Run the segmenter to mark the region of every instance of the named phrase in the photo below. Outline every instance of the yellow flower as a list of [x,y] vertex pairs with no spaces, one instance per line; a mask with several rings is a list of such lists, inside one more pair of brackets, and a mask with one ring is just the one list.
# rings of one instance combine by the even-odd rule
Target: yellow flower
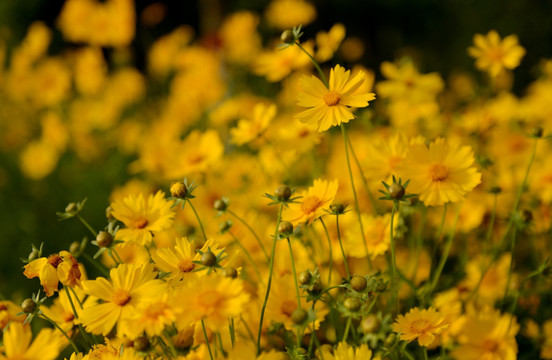
[[[467,264],[465,270],[466,274],[466,278],[461,285],[468,290],[473,291],[477,288],[476,299],[482,303],[487,304],[494,304],[495,301],[502,298],[508,284],[508,273],[510,269],[511,256],[509,253],[505,253],[499,258],[489,267],[489,262],[493,260],[488,257],[479,257],[472,260]],[[484,270],[486,270],[485,275],[482,277]]]
[[[390,243],[390,226],[391,214],[388,213],[382,216],[374,216],[365,214],[361,214],[361,219],[365,234],[361,236],[359,226],[351,226],[345,234],[345,240],[343,244],[349,256],[356,258],[361,258],[365,256],[364,246],[361,241],[365,239],[368,250],[368,253],[371,257],[373,259],[380,255],[384,254],[389,249]],[[396,229],[398,222],[398,216],[395,216],[394,223],[394,229]]]
[[324,62],[330,60],[339,47],[341,43],[345,37],[345,27],[342,23],[337,23],[327,32],[321,32],[317,33],[316,38],[316,43],[318,48],[315,56],[316,60],[320,62]]
[[265,12],[265,15],[269,24],[283,30],[289,29],[295,26],[303,25],[304,26],[310,23],[315,19],[317,14],[315,7],[311,4],[303,0],[273,0],[268,6]]
[[362,344],[356,348],[347,344],[346,342],[340,342],[335,350],[334,349],[333,356],[326,348],[322,348],[323,359],[332,360],[367,360],[371,359],[372,353],[366,344]]
[[290,204],[288,208],[285,209],[282,218],[291,222],[295,225],[306,222],[308,224],[312,223],[317,218],[323,215],[325,209],[329,208],[336,195],[338,187],[338,181],[336,180],[330,182],[320,179],[316,179],[311,187],[299,194],[300,198],[297,203]]
[[[297,46],[293,46],[282,51],[279,49],[275,49],[268,51],[264,51],[259,54],[257,60],[253,65],[253,71],[258,75],[265,76],[269,82],[276,82],[281,80],[290,74],[294,70],[299,70],[311,65],[311,62],[308,56]],[[301,45],[310,53],[313,53],[313,46],[312,42],[307,42]]]
[[468,54],[476,59],[476,67],[481,70],[486,71],[493,77],[496,77],[499,73],[505,69],[513,69],[517,67],[525,53],[525,49],[518,44],[518,39],[516,35],[511,35],[506,37],[501,41],[500,37],[496,30],[491,30],[487,35],[477,34],[474,37],[474,47],[468,48]]
[[443,81],[438,73],[420,74],[413,63],[407,60],[402,60],[398,65],[390,62],[383,62],[381,65],[381,71],[387,80],[379,82],[376,87],[379,96],[383,98],[391,98],[397,100],[403,100],[412,103],[418,103],[433,99],[444,87]]
[[[58,324],[63,330],[69,334],[77,322],[69,299],[66,291],[61,291],[50,307],[41,306],[40,310],[48,317]],[[78,316],[82,313],[82,309],[78,306],[74,295],[71,295],[74,306]],[[81,289],[75,289],[79,300],[82,304],[84,298],[84,294]],[[88,304],[93,300],[88,297],[85,304]]]
[[82,285],[85,292],[89,295],[99,298],[103,302],[84,307],[80,319],[88,331],[95,334],[107,335],[117,323],[117,333],[120,337],[130,332],[128,320],[134,316],[136,307],[166,291],[166,285],[160,280],[154,279],[156,275],[151,264],[140,266],[126,264],[122,264],[110,271],[111,282],[102,277],[92,280],[83,281]]
[[61,281],[63,285],[74,286],[80,282],[81,273],[76,259],[68,251],[62,251],[58,254],[51,254],[48,258],[44,257],[32,261],[24,267],[24,275],[28,278],[40,277],[41,286],[42,285],[47,296],[52,296],[58,289],[58,282]]
[[276,108],[275,104],[267,105],[260,103],[253,108],[253,116],[251,120],[242,119],[238,121],[237,127],[231,129],[230,132],[232,138],[232,142],[238,145],[242,145],[254,141],[262,136],[275,116],[276,114]]
[[22,172],[28,177],[35,180],[40,180],[53,172],[57,165],[60,154],[53,145],[48,142],[43,140],[31,142],[25,147],[20,156],[20,167]]
[[438,206],[450,202],[457,202],[463,200],[465,195],[476,187],[481,181],[481,175],[474,165],[474,159],[473,150],[468,146],[460,146],[455,143],[450,143],[441,137],[427,145],[416,143],[410,146],[408,155],[402,162],[399,174],[404,180],[410,179],[410,185],[408,189],[411,193],[419,194],[420,199],[428,206]]
[[27,316],[26,314],[20,314],[22,311],[21,306],[17,305],[11,301],[7,300],[2,300],[0,303],[0,330],[4,329],[10,322],[24,322]]
[[362,167],[367,178],[377,181],[380,185],[382,181],[389,181],[392,175],[396,174],[408,151],[408,141],[405,135],[397,134],[383,139],[379,133],[374,140],[369,142],[369,154],[366,158]]
[[222,47],[229,62],[241,64],[247,64],[255,57],[259,50],[261,43],[260,35],[256,31],[259,20],[258,15],[248,11],[239,11],[228,16],[224,21],[220,28],[220,35],[222,43]]
[[517,345],[515,337],[519,330],[519,326],[516,320],[509,314],[501,315],[498,310],[474,311],[474,312],[467,317],[463,330],[458,339],[460,345],[453,350],[451,354],[455,359],[462,360],[471,360],[490,359],[513,360],[517,359]]
[[58,334],[52,329],[45,328],[41,330],[31,344],[32,334],[29,326],[25,326],[18,322],[12,322],[3,334],[3,354],[0,353],[0,360],[52,360],[56,359],[60,352],[60,348],[62,344],[62,340]]
[[128,319],[128,325],[126,328],[127,336],[133,339],[143,334],[144,332],[150,337],[161,335],[166,326],[172,324],[176,318],[175,298],[171,294],[164,292],[166,293],[158,294],[148,301],[143,302],[137,306],[134,316]]
[[152,232],[159,232],[170,228],[174,217],[174,213],[171,209],[172,202],[165,200],[163,192],[159,191],[154,195],[148,195],[147,201],[142,194],[137,195],[131,195],[121,200],[116,200],[111,204],[113,216],[125,224],[126,228],[118,230],[116,234],[116,239],[124,241],[134,242],[140,245],[147,245],[152,241],[153,237]]
[[342,123],[346,123],[354,118],[351,107],[359,108],[368,106],[368,102],[375,99],[375,94],[366,92],[358,93],[356,91],[362,84],[365,80],[364,72],[360,72],[355,76],[350,79],[350,71],[346,71],[346,69],[337,64],[330,72],[329,89],[319,79],[314,76],[309,77],[305,76],[302,79],[302,91],[298,97],[298,105],[310,108],[295,115],[301,122],[313,125],[317,128],[319,132],[325,131],[334,126],[338,126]]
[[405,315],[399,315],[392,327],[394,332],[400,333],[400,339],[409,342],[418,339],[419,346],[429,346],[434,340],[436,335],[440,334],[449,325],[445,323],[445,320],[444,316],[438,313],[434,308],[430,307],[431,308],[421,310],[418,308],[411,309],[409,313]]

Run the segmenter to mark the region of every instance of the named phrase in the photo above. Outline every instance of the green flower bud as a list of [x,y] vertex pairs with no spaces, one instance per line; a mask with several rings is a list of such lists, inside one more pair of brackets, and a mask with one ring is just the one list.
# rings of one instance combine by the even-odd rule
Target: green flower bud
[[278,232],[284,236],[288,236],[292,234],[294,229],[293,225],[291,222],[287,221],[281,221],[278,228]]
[[35,301],[30,298],[26,298],[21,304],[21,307],[24,313],[31,313],[35,311],[37,305]]
[[355,312],[361,309],[362,303],[360,299],[355,297],[349,297],[344,300],[343,305],[349,310]]
[[223,199],[219,199],[214,202],[214,208],[218,211],[224,211],[227,209],[227,205],[228,205]]
[[105,231],[100,231],[97,236],[96,239],[97,245],[102,248],[109,247],[113,242],[113,237],[109,232]]
[[298,282],[302,285],[304,285],[309,284],[312,278],[312,276],[309,271],[304,271],[300,273],[298,277]]
[[339,203],[335,203],[330,205],[330,209],[333,214],[337,214],[338,215],[343,214],[345,210],[345,206],[342,204]]
[[397,200],[401,199],[405,194],[405,190],[403,186],[397,183],[394,183],[390,185],[388,190],[389,194],[390,197]]
[[76,241],[75,241],[71,243],[69,248],[69,252],[74,255],[79,253],[80,249],[80,243]]
[[178,182],[173,182],[170,187],[170,191],[172,196],[178,198],[184,198],[188,195],[188,190],[187,185],[180,181]]
[[307,311],[301,308],[298,308],[292,313],[291,318],[294,324],[300,325],[301,324],[308,318],[308,314]]
[[295,40],[295,35],[294,37],[293,31],[288,29],[289,30],[285,30],[281,35],[281,39],[283,43],[290,44],[294,44]]
[[204,252],[201,257],[201,262],[204,266],[208,266],[210,267],[215,265],[217,261],[217,258],[215,254],[211,251],[206,251],[208,252]]
[[76,203],[72,202],[68,204],[65,209],[65,212],[70,213],[77,211],[78,207]]
[[145,336],[141,336],[137,338],[136,338],[133,343],[133,346],[135,350],[143,352],[148,350],[149,349],[151,345],[149,339]]
[[232,267],[225,267],[222,272],[223,276],[232,278],[236,278],[238,275],[238,273],[236,269]]
[[275,191],[275,194],[279,201],[288,201],[292,194],[292,192],[289,186],[285,185],[280,185],[282,186],[277,187]]
[[367,282],[366,278],[363,277],[358,275],[354,275],[350,282],[351,287],[356,291],[359,292],[363,291],[367,286]]
[[380,328],[381,322],[376,315],[369,315],[361,321],[361,329],[363,333],[367,334],[372,333],[376,333]]

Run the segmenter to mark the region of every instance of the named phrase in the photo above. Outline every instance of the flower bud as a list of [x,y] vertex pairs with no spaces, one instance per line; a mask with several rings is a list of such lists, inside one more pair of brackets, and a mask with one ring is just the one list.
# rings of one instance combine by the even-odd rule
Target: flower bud
[[309,284],[312,278],[312,276],[309,271],[304,271],[300,273],[298,277],[298,282],[302,285],[304,285]]
[[100,231],[97,236],[96,239],[97,245],[102,248],[109,247],[113,242],[113,237],[109,232],[105,231]]
[[502,192],[502,191],[501,187],[497,186],[494,186],[489,189],[489,193],[496,194],[498,194]]
[[109,220],[113,220],[114,218],[112,214],[113,209],[112,208],[111,206],[108,206],[105,211],[106,218]]
[[292,234],[294,229],[293,225],[291,222],[287,221],[281,221],[278,227],[278,232],[284,236],[288,236]]
[[80,243],[76,241],[75,241],[71,243],[69,248],[69,252],[74,255],[79,253],[80,249]]
[[405,194],[405,190],[403,186],[397,183],[394,183],[390,185],[388,190],[389,194],[390,197],[397,200],[401,199]]
[[222,272],[223,276],[232,278],[236,278],[238,275],[238,273],[236,269],[232,267],[225,267]]
[[70,213],[75,212],[78,208],[77,204],[73,202],[72,202],[68,204],[65,209],[65,212]]
[[291,318],[294,324],[300,325],[301,324],[308,318],[308,314],[307,311],[301,308],[298,308],[292,313]]
[[210,267],[215,265],[217,261],[217,258],[215,254],[211,251],[206,251],[208,252],[204,252],[201,257],[201,262],[204,266],[208,266]]
[[218,211],[224,211],[227,209],[227,205],[228,205],[223,199],[219,199],[214,202],[214,208]]
[[26,298],[21,304],[21,307],[24,313],[30,313],[34,312],[36,308],[36,304],[35,301],[30,298]]
[[140,336],[134,340],[133,345],[135,350],[143,352],[148,350],[149,349],[151,344],[150,343],[149,339],[145,336]]
[[285,30],[281,35],[281,39],[283,43],[290,44],[294,44],[295,40],[295,35],[294,37],[293,31],[288,29],[289,30]]
[[277,187],[275,191],[275,194],[279,201],[288,201],[292,194],[292,192],[289,186],[285,185],[281,185]]
[[533,219],[533,214],[530,210],[526,209],[524,209],[521,214],[522,216],[522,218],[525,224],[529,224]]
[[376,291],[381,293],[386,291],[387,289],[387,284],[383,282],[382,282],[378,284],[376,288]]
[[221,223],[220,222],[219,229],[221,233],[225,233],[225,232],[229,231],[232,226],[232,222],[228,220],[229,221],[225,221]]
[[543,136],[543,132],[544,132],[543,128],[539,126],[537,126],[531,130],[531,136],[535,137],[536,138],[541,138]]
[[333,203],[335,204],[331,204],[330,207],[331,212],[338,215],[343,214],[345,210],[345,206],[343,204],[337,203]]
[[380,328],[381,322],[375,315],[369,315],[361,321],[361,328],[362,332],[366,334],[373,333],[377,332]]
[[179,181],[177,182],[173,182],[170,187],[170,191],[172,196],[178,198],[185,198],[188,192],[187,186],[183,183],[183,182]]
[[312,287],[311,293],[312,292],[314,294],[319,294],[322,290],[319,284],[318,283],[314,283]]
[[351,287],[356,291],[359,292],[363,291],[367,286],[367,282],[366,278],[363,277],[358,275],[354,275],[350,282]]
[[387,337],[384,342],[384,346],[389,349],[390,348],[391,348],[395,345],[396,341],[396,334],[394,333],[390,333]]
[[38,258],[38,254],[39,255],[37,250],[33,248],[33,250],[29,253],[28,258],[29,262],[30,261],[34,260]]
[[355,312],[361,309],[362,303],[360,299],[355,297],[350,297],[345,299],[343,305],[349,310]]

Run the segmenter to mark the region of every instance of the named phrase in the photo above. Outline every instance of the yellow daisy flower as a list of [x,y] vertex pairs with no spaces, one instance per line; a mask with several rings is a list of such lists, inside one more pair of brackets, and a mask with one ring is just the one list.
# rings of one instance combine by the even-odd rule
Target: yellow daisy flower
[[147,201],[142,194],[136,195],[131,195],[121,200],[117,200],[111,204],[113,216],[125,224],[126,228],[118,230],[115,238],[119,240],[133,242],[142,245],[147,245],[152,241],[153,237],[152,232],[159,232],[170,228],[174,217],[174,213],[171,209],[172,202],[165,200],[163,192],[159,191],[154,195],[148,195]]
[[[345,237],[343,245],[348,255],[355,258],[361,258],[365,256],[364,247],[361,241],[365,240],[370,257],[374,259],[378,256],[384,254],[389,250],[390,244],[390,226],[391,214],[388,213],[381,216],[374,216],[366,214],[361,214],[361,219],[364,231],[364,236],[361,236],[359,226],[350,226],[350,230],[346,230]],[[394,219],[394,230],[396,230],[398,223],[398,214]]]
[[316,179],[310,188],[298,195],[302,197],[300,198],[298,203],[292,203],[285,209],[282,218],[291,222],[295,225],[305,222],[310,225],[314,220],[324,214],[324,210],[328,208],[333,201],[336,195],[338,187],[338,181],[336,180],[330,182],[320,179]]
[[474,46],[468,48],[468,54],[476,59],[475,66],[479,69],[488,72],[492,77],[496,77],[499,73],[505,69],[515,69],[519,64],[526,51],[523,47],[518,44],[518,39],[516,35],[511,35],[506,37],[501,41],[500,37],[496,30],[491,30],[487,35],[477,34],[474,37]]
[[434,308],[430,307],[431,308],[421,310],[418,308],[411,309],[409,313],[405,315],[399,315],[392,327],[394,332],[400,333],[400,339],[409,342],[418,339],[419,346],[429,346],[434,340],[436,335],[440,334],[449,325],[445,323],[445,320],[444,316],[438,313]]
[[60,352],[60,348],[63,340],[57,335],[53,329],[45,328],[41,330],[31,344],[32,334],[29,326],[25,326],[18,322],[12,322],[9,326],[3,333],[3,347],[0,352],[0,360],[52,360],[56,359]]
[[320,62],[324,62],[330,60],[339,47],[341,43],[345,37],[345,27],[342,23],[337,23],[327,32],[322,31],[317,33],[316,38],[316,43],[318,48],[315,56],[316,60]]
[[375,93],[359,92],[356,91],[366,79],[364,72],[360,72],[354,77],[350,77],[351,72],[337,64],[330,72],[329,84],[329,88],[324,85],[321,80],[314,76],[309,77],[303,76],[301,84],[303,92],[298,95],[298,105],[310,108],[295,115],[301,122],[313,125],[321,132],[328,130],[331,126],[338,126],[342,123],[348,123],[354,116],[350,107],[359,108],[368,106],[368,102],[375,99]]
[[128,319],[134,316],[136,307],[143,302],[148,301],[165,291],[166,285],[160,280],[154,279],[156,274],[153,270],[153,265],[136,266],[136,265],[123,264],[110,270],[110,281],[102,277],[82,282],[83,289],[89,295],[99,298],[103,302],[84,307],[80,319],[88,332],[107,335],[117,323],[117,334],[121,336],[128,333]]
[[276,108],[275,104],[267,105],[260,103],[253,108],[253,115],[251,120],[245,119],[240,119],[236,127],[231,129],[230,132],[233,144],[242,145],[254,141],[262,136],[275,116],[276,114]]
[[367,360],[371,359],[372,355],[372,351],[368,348],[367,344],[362,344],[356,348],[350,345],[345,342],[340,342],[337,347],[334,351],[333,354],[328,351],[327,348],[321,348],[323,356],[323,359],[330,360]]
[[269,24],[282,30],[289,29],[295,26],[302,25],[306,25],[312,22],[317,16],[316,8],[309,2],[302,0],[273,0],[267,7],[265,13],[266,18]]
[[474,165],[474,157],[472,147],[450,143],[441,137],[426,146],[417,142],[411,145],[407,156],[402,162],[399,174],[404,180],[410,179],[409,192],[419,194],[420,199],[428,206],[438,206],[450,202],[457,202],[463,200],[465,195],[476,187],[481,181],[481,174]]
[[63,285],[74,286],[80,282],[81,274],[77,260],[67,251],[62,251],[58,254],[51,254],[48,258],[44,257],[34,260],[27,264],[24,268],[24,275],[28,278],[40,277],[41,286],[42,285],[47,296],[52,296],[58,289],[58,282],[61,281]]

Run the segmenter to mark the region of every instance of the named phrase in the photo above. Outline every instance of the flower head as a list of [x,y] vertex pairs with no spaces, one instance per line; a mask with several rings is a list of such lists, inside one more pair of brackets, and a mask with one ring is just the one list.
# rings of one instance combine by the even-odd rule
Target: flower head
[[474,160],[473,150],[468,146],[461,146],[449,143],[444,138],[440,138],[427,145],[418,143],[411,145],[407,156],[403,161],[399,173],[403,179],[410,179],[410,185],[409,190],[413,193],[419,194],[420,198],[427,206],[438,206],[450,202],[457,202],[462,200],[466,194],[475,188],[481,181],[481,175],[474,165]]
[[365,76],[364,72],[360,72],[355,76],[351,78],[351,72],[337,64],[330,72],[329,88],[325,86],[322,81],[314,76],[302,78],[302,86],[303,92],[298,95],[298,105],[309,108],[297,114],[296,117],[302,122],[312,125],[317,128],[319,132],[325,131],[334,126],[338,126],[342,123],[346,123],[355,117],[350,108],[359,108],[368,106],[368,102],[375,99],[375,94],[366,92],[356,92],[365,80]]
[[323,358],[330,360],[367,360],[371,359],[372,353],[366,344],[362,344],[356,348],[350,345],[345,342],[340,342],[337,347],[332,354],[324,348],[322,348]]
[[43,257],[32,261],[24,267],[24,275],[28,278],[40,277],[41,286],[42,285],[47,296],[52,296],[58,289],[58,285],[59,281],[68,286],[74,286],[80,283],[81,273],[76,259],[67,251],[62,251],[59,253],[52,254],[48,257]]
[[400,333],[400,339],[405,340],[409,342],[417,338],[420,346],[429,346],[433,341],[436,335],[440,334],[449,325],[445,323],[445,320],[444,316],[438,313],[435,309],[430,307],[431,308],[421,310],[418,308],[411,309],[409,313],[405,315],[399,315],[396,321],[392,326],[393,331]]
[[0,351],[0,359],[7,360],[51,360],[56,359],[59,354],[63,342],[61,336],[56,334],[54,330],[45,328],[41,330],[31,344],[32,335],[30,327],[24,325],[18,322],[12,322],[3,334],[3,347]]
[[516,35],[511,35],[506,37],[501,41],[500,37],[496,30],[491,30],[487,35],[477,34],[474,37],[474,44],[475,46],[468,48],[468,54],[476,59],[475,65],[478,69],[486,71],[493,77],[496,77],[499,73],[505,69],[513,69],[517,67],[525,53],[525,49],[518,44],[518,39]]
[[242,145],[254,141],[262,136],[275,116],[276,114],[276,106],[272,104],[268,106],[262,103],[258,103],[253,110],[253,115],[251,119],[243,119],[239,120],[237,127],[231,129],[230,131],[232,138],[232,142],[238,145]]
[[338,187],[338,181],[336,180],[330,182],[320,179],[316,179],[311,187],[299,195],[302,196],[297,203],[291,203],[288,208],[284,211],[283,218],[286,220],[291,222],[295,225],[305,222],[309,224],[313,222],[317,218],[324,214],[324,210],[328,208],[333,201],[336,195]]

